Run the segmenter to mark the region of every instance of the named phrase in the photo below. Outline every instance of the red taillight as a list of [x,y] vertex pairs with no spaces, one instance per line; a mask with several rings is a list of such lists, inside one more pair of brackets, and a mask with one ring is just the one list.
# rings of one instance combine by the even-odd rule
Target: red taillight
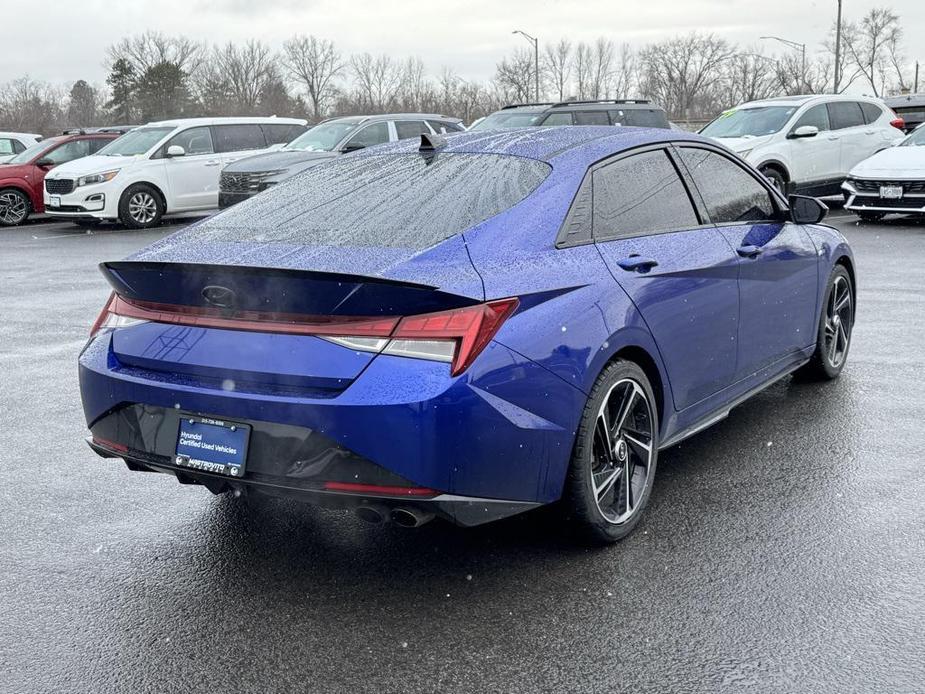
[[308,316],[300,314],[248,311],[229,312],[207,307],[162,304],[129,299],[113,294],[93,326],[91,337],[105,327],[119,328],[146,321],[210,328],[318,336],[327,338],[354,349],[401,356],[451,362],[451,375],[455,376],[465,371],[485,348],[508,317],[512,315],[519,303],[517,298],[504,299],[456,309],[413,316],[354,317],[348,316]]
[[115,452],[124,453],[128,452],[128,446],[105,439],[94,436],[92,438],[94,443],[104,448],[110,449]]
[[493,301],[479,305],[435,313],[406,317],[402,319],[392,336],[393,340],[397,339],[410,340],[457,340],[457,346],[452,361],[451,374],[455,376],[465,371],[491,340],[503,323],[516,309],[519,302],[516,298]]
[[331,491],[380,496],[401,496],[430,497],[437,496],[439,492],[430,488],[375,485],[367,484],[328,481],[324,483],[324,490]]
[[90,334],[91,339],[94,335],[95,336],[108,316],[116,298],[114,291],[110,296],[103,308],[91,327]]
[[896,116],[890,123],[891,126],[900,130],[905,130],[906,125],[904,120],[901,116]]

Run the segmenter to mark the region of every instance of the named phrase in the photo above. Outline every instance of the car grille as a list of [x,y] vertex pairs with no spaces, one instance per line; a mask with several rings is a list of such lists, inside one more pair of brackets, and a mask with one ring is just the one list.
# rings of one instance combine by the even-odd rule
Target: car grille
[[68,194],[72,192],[74,188],[74,181],[70,179],[51,179],[45,178],[45,187],[47,192],[51,194]]
[[925,198],[887,199],[883,199],[875,197],[868,197],[856,196],[850,206],[853,208],[882,208],[912,210],[919,210],[925,208]]
[[235,193],[255,193],[262,190],[261,185],[264,179],[276,172],[235,173],[223,172],[220,177],[220,189],[222,192]]
[[873,193],[879,194],[881,186],[902,186],[905,194],[925,194],[925,180],[915,181],[897,181],[857,179],[853,179],[850,181],[858,192]]

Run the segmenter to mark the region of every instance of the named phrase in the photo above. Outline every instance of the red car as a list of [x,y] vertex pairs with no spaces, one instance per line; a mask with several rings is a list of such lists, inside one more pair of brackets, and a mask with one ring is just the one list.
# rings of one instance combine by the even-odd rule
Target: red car
[[44,213],[43,194],[43,184],[46,173],[53,167],[75,159],[93,154],[117,137],[126,132],[127,128],[101,128],[91,131],[77,130],[64,132],[61,136],[47,138],[27,148],[5,163],[0,165],[0,226],[13,226],[23,223],[31,213]]

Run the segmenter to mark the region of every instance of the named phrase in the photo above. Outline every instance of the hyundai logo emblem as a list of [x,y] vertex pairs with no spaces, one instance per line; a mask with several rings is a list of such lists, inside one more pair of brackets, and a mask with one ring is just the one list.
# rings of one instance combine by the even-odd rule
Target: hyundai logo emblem
[[236,295],[233,290],[223,286],[214,285],[210,285],[203,288],[201,293],[206,302],[214,306],[221,308],[232,308],[235,304]]

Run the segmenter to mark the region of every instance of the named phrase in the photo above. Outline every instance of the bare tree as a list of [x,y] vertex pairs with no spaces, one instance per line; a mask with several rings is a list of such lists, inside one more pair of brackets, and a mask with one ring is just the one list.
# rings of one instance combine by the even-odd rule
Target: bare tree
[[497,64],[495,79],[495,84],[508,102],[531,102],[531,96],[534,86],[534,53],[526,48],[517,48],[507,57]]
[[610,93],[617,98],[628,98],[633,95],[637,80],[636,73],[637,67],[635,54],[630,44],[624,43],[620,47],[619,55],[616,60],[616,66],[611,73],[610,88]]
[[735,50],[727,41],[709,34],[692,33],[647,46],[640,54],[641,74],[641,86],[644,93],[658,101],[672,116],[682,119],[710,115],[715,111],[716,93],[725,76],[725,63],[735,54]]
[[402,67],[394,62],[392,58],[384,54],[377,57],[367,53],[355,55],[351,58],[351,67],[355,82],[355,91],[358,109],[368,112],[383,112],[389,110],[395,104],[402,81]]
[[591,64],[589,90],[589,96],[593,99],[600,99],[607,98],[610,85],[614,59],[614,46],[612,41],[600,36],[593,45],[591,53]]
[[64,113],[62,108],[63,94],[58,90],[45,83],[33,80],[28,77],[22,77],[0,87],[0,128],[18,131],[34,132],[49,135],[60,132],[64,125]]
[[584,42],[580,42],[577,46],[574,54],[573,63],[573,67],[576,79],[577,97],[580,99],[585,99],[590,97],[591,83],[593,79],[592,52],[591,48]]
[[558,101],[565,100],[570,84],[572,69],[572,43],[563,37],[557,44],[547,44],[544,48],[542,59],[542,70],[545,74],[546,80],[551,84]]
[[191,75],[196,72],[206,52],[204,44],[183,36],[170,37],[156,31],[148,31],[142,34],[125,38],[107,48],[107,53],[110,64],[124,58],[132,66],[136,74],[141,75],[154,66],[170,62],[187,75]]
[[284,43],[285,63],[292,76],[306,91],[312,107],[313,116],[317,121],[324,116],[331,101],[336,94],[336,80],[343,72],[346,66],[332,41],[313,36],[297,35]]
[[894,70],[901,84],[903,83],[902,70],[897,64],[901,57],[902,30],[899,23],[899,16],[889,8],[872,8],[858,23],[849,23],[843,32],[843,44],[852,64],[868,83],[875,96],[880,96],[884,91],[888,74]]

